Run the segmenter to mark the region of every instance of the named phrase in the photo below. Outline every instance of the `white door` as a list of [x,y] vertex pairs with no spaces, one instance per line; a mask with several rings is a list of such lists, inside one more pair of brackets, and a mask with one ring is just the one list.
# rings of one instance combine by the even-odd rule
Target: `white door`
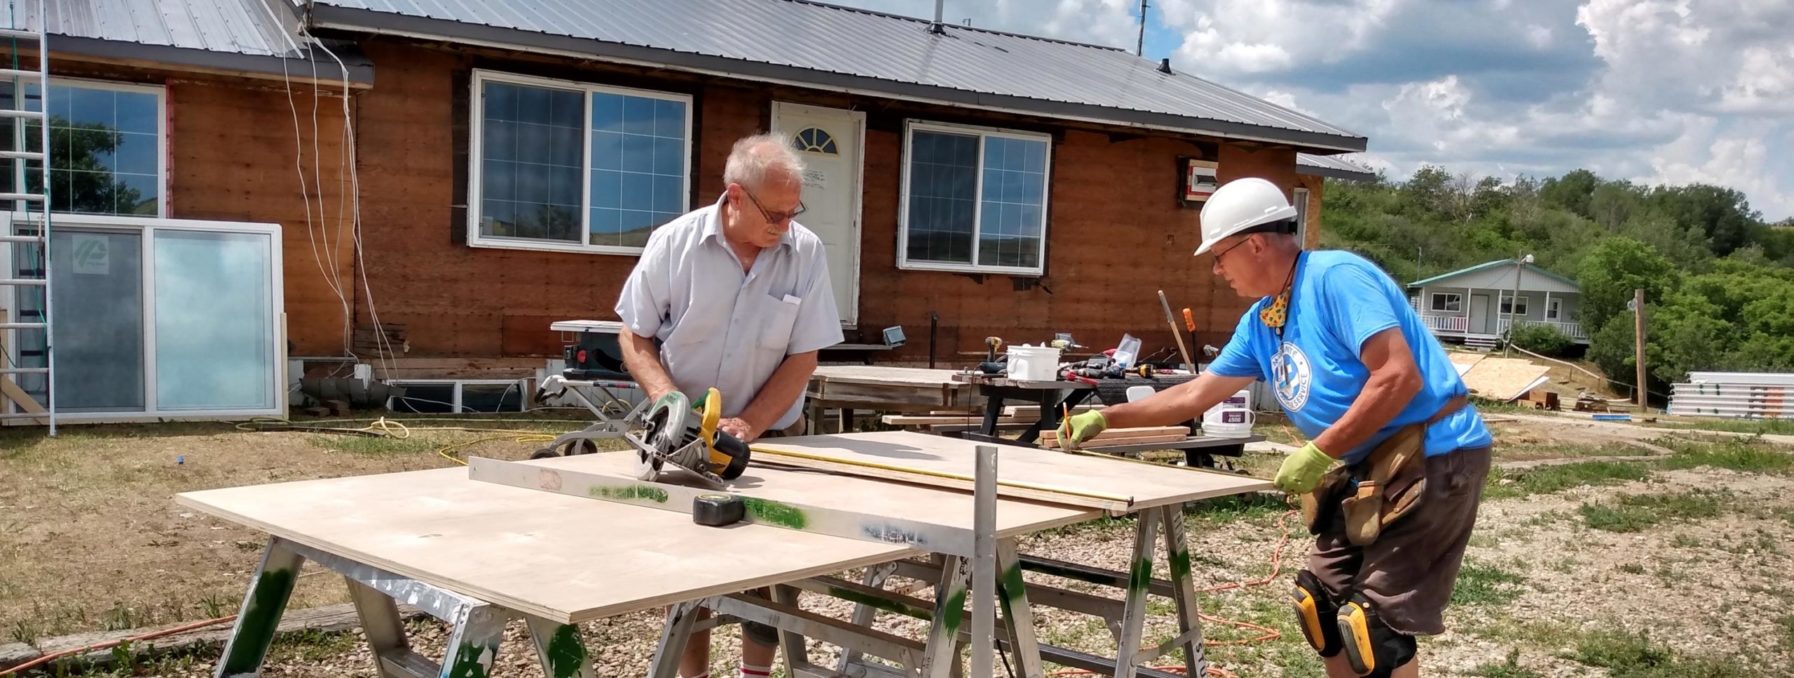
[[1486,295],[1474,295],[1472,305],[1472,315],[1469,327],[1469,333],[1491,335],[1496,334],[1495,307],[1490,296]]
[[857,325],[860,209],[864,112],[773,102],[772,127],[786,135],[800,152],[807,166],[802,198],[806,211],[796,220],[817,234],[826,245],[830,274],[841,320],[844,325]]

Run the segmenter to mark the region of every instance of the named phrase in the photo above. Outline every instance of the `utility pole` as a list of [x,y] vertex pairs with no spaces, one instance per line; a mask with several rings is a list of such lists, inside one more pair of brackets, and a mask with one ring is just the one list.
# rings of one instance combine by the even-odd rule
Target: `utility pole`
[[1144,33],[1146,29],[1147,17],[1148,0],[1141,0],[1140,9],[1140,20],[1139,35],[1137,43],[1136,52],[1137,57],[1143,56],[1143,47]]
[[[1527,254],[1522,257],[1516,258],[1516,264],[1515,279],[1513,289],[1513,296],[1509,299],[1508,320],[1508,326],[1505,334],[1504,357],[1511,357],[1514,334],[1518,328],[1519,320],[1517,315],[1518,307],[1518,295],[1520,287],[1521,276],[1525,265],[1532,263],[1534,259],[1533,255]],[[1499,302],[1497,310],[1499,311]]]
[[1636,287],[1633,301],[1635,320],[1635,356],[1637,385],[1636,390],[1637,406],[1641,413],[1648,411],[1646,382],[1645,339],[1646,334],[1644,290]]

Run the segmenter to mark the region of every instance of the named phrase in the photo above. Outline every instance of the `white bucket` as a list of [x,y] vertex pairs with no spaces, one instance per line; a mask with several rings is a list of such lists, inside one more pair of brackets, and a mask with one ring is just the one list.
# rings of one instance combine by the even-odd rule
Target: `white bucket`
[[1052,381],[1057,379],[1060,354],[1060,349],[1048,346],[1011,345],[1008,349],[1007,369],[1009,378],[1024,381]]
[[1236,438],[1249,436],[1255,421],[1255,414],[1250,407],[1251,395],[1250,390],[1241,390],[1226,400],[1212,407],[1203,415],[1202,430],[1206,436]]

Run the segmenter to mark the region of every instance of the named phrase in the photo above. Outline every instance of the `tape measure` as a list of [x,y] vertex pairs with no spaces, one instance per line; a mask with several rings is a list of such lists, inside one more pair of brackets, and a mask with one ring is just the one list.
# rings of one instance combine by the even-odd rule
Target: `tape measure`
[[727,494],[701,494],[694,498],[692,516],[695,523],[706,526],[721,526],[728,525],[741,521],[745,516],[745,504],[738,496]]

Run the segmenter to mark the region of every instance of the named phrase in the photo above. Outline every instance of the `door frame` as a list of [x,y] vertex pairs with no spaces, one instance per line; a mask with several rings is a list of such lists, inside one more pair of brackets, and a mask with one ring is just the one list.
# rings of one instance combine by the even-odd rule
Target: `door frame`
[[845,327],[857,326],[859,319],[861,288],[862,220],[864,185],[866,114],[860,110],[830,107],[773,100],[770,105],[771,115],[770,129],[783,134],[795,134],[798,130],[781,130],[780,125],[780,112],[783,108],[799,114],[807,112],[832,113],[849,113],[855,121],[854,142],[856,146],[856,162],[852,172],[854,185],[851,197],[849,236],[850,247],[849,260],[851,264],[850,283],[849,316],[841,318],[841,324]]
[[[1471,294],[1471,317],[1472,321],[1467,328],[1468,333],[1475,334],[1494,334],[1495,324],[1495,318],[1499,316],[1498,310],[1498,303],[1492,300],[1491,296],[1487,294]],[[1476,300],[1481,300],[1479,304]]]

